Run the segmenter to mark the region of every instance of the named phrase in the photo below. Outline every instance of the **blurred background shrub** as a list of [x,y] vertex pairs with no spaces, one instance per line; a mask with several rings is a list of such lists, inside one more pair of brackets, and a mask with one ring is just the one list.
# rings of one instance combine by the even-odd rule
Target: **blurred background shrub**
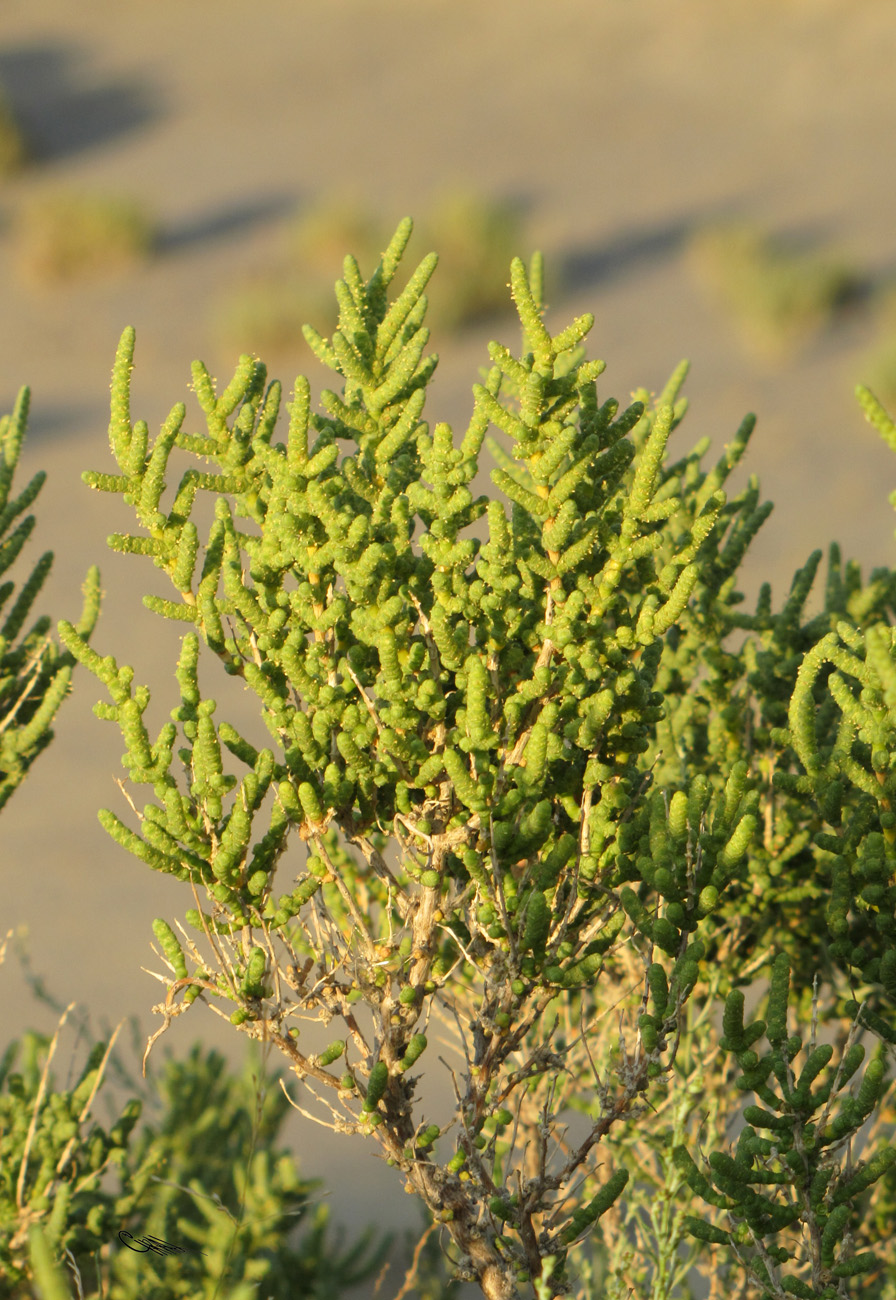
[[705,290],[732,319],[743,345],[755,356],[769,360],[787,360],[833,320],[839,310],[859,297],[867,287],[861,274],[841,258],[801,251],[750,222],[728,222],[705,226],[691,238],[687,256],[692,271]]
[[0,178],[15,174],[29,160],[30,152],[28,144],[19,124],[4,88],[0,84]]
[[884,405],[896,403],[896,286],[892,285],[878,295],[876,310],[876,322],[877,340],[865,357],[861,367],[861,382],[870,388]]
[[117,272],[145,261],[155,250],[158,240],[158,223],[137,200],[125,196],[58,191],[40,195],[20,207],[12,221],[13,258],[20,276],[33,283],[51,285],[72,280]]

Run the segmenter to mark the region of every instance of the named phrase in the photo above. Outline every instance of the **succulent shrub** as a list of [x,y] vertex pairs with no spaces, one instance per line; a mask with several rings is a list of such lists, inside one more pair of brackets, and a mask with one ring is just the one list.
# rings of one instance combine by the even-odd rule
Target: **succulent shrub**
[[[91,489],[123,495],[135,510],[137,532],[110,536],[113,550],[148,558],[172,580],[172,599],[144,596],[147,610],[184,625],[174,705],[154,737],[147,726],[150,690],[63,620],[61,641],[107,688],[96,715],[121,729],[132,788],[149,787],[134,824],[105,809],[99,820],[123,848],[195,893],[179,934],[161,917],[153,927],[170,972],[159,1034],[198,1001],[280,1053],[305,1094],[300,1109],[381,1154],[438,1223],[457,1278],[475,1281],[488,1300],[575,1291],[575,1253],[629,1193],[635,1139],[668,1156],[659,1169],[660,1200],[670,1200],[653,1293],[671,1295],[677,1246],[695,1239],[762,1295],[838,1296],[883,1271],[879,1209],[891,1203],[895,1147],[884,1137],[869,1157],[854,1162],[851,1141],[887,1103],[896,978],[895,575],[878,568],[868,585],[832,544],[824,612],[807,621],[803,610],[823,552],[813,552],[778,611],[765,583],[753,614],[738,610],[737,567],[770,509],[755,479],[733,500],[723,488],[755,426],[749,415],[712,468],[701,467],[710,440],[666,459],[685,412],[683,362],[657,397],[640,391],[626,408],[596,390],[605,363],[585,357],[590,314],[552,334],[545,322],[541,256],[511,262],[511,285],[524,336],[519,354],[494,341],[464,436],[422,417],[436,356],[427,355],[426,286],[438,259],[428,254],[392,300],[388,294],[412,230],[405,218],[367,280],[351,255],[338,282],[339,328],[328,339],[306,326],[307,343],[342,382],[313,412],[308,380],[296,379],[284,441],[276,438],[283,394],[258,358],[245,354],[221,393],[199,361],[192,380],[206,428],[197,431],[178,401],[155,438],[130,409],[135,332],[124,331],[114,366],[109,440],[116,471],[85,471]],[[738,1143],[703,1156],[689,1139],[687,1107],[666,1108],[681,1048],[689,1086],[711,1036],[697,1012],[717,998],[723,1015],[711,1091],[723,1090]],[[257,700],[261,742],[226,721],[199,684],[202,646]],[[447,1069],[456,1101],[437,1117],[418,1095],[422,1077]],[[489,437],[497,498],[470,491],[490,426],[510,440],[510,451]],[[869,420],[896,447],[896,427],[870,391],[858,393]],[[744,1020],[744,988],[768,979],[764,1015]],[[201,493],[215,502],[207,537],[191,517]],[[327,1047],[303,1041],[307,1020],[334,1026]],[[747,635],[737,652],[722,645],[734,630]],[[487,518],[487,539],[463,534]],[[878,1041],[865,1063],[864,1034]]]

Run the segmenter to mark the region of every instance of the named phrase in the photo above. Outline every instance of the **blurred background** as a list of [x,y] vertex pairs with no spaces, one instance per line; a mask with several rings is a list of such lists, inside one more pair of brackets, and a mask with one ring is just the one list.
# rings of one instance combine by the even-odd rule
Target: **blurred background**
[[[429,287],[431,348],[441,356],[423,417],[449,421],[461,440],[491,337],[518,348],[519,330],[508,290],[510,257],[544,252],[549,325],[555,332],[585,310],[596,317],[587,352],[608,362],[598,393],[626,404],[636,387],[658,392],[680,359],[690,358],[690,412],[669,447],[677,458],[709,434],[708,471],[749,410],[759,417],[746,460],[725,486],[734,494],[755,474],[776,508],[747,554],[740,585],[752,610],[762,581],[771,580],[776,609],[813,548],[826,550],[808,613],[820,609],[830,540],[864,569],[892,564],[896,460],[863,418],[852,391],[859,381],[896,406],[896,90],[891,72],[894,24],[891,0],[454,0],[157,0],[120,5],[107,0],[0,0],[0,412],[11,410],[21,384],[32,387],[30,428],[16,484],[47,470],[22,568],[50,548],[57,559],[36,611],[77,620],[86,568],[100,564],[106,599],[92,645],[134,668],[156,693],[147,716],[151,731],[167,718],[180,635],[142,607],[143,592],[169,593],[150,564],[108,552],[105,536],[132,523],[119,499],[92,494],[79,478],[84,469],[115,471],[107,440],[109,374],[122,328],[138,331],[131,414],[156,431],[175,401],[188,401],[188,430],[202,427],[190,386],[190,361],[202,357],[223,388],[243,351],[258,353],[289,394],[296,374],[307,374],[314,394],[335,383],[303,343],[302,321],[330,333],[343,254],[354,252],[368,277],[401,216],[416,224],[398,284],[433,247],[442,259]],[[187,886],[156,875],[109,840],[96,820],[101,806],[129,816],[116,782],[123,745],[117,729],[94,718],[101,687],[79,668],[50,748],[2,814],[0,940],[9,928],[54,997],[89,1009],[96,1031],[136,1015],[138,1058],[165,990],[140,968],[164,969],[149,947],[153,917],[180,918],[193,901]],[[348,1226],[417,1227],[418,1209],[371,1150],[292,1115],[288,1135],[306,1177],[324,1174],[333,1220]],[[20,960],[9,956],[0,973],[3,1013],[0,1049],[29,1026],[52,1034],[57,1016],[34,998]],[[197,1036],[241,1063],[243,1040],[199,1004],[158,1045],[182,1054]],[[253,709],[223,692],[219,716],[250,728]],[[204,693],[228,681],[199,661]],[[473,493],[493,491],[487,451]],[[400,1275],[393,1269],[380,1295],[395,1295]],[[447,1081],[433,1103],[451,1104]]]

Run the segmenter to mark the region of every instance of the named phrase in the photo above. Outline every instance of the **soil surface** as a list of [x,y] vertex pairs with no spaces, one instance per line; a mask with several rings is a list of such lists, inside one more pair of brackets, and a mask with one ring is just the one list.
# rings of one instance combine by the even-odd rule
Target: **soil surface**
[[[169,594],[150,565],[108,552],[104,538],[132,521],[119,499],[92,494],[79,477],[88,468],[114,472],[106,435],[109,373],[122,327],[138,329],[132,412],[156,430],[174,402],[187,399],[193,428],[200,426],[188,368],[196,356],[225,384],[237,358],[216,341],[212,316],[224,290],[278,257],[291,214],[319,197],[352,188],[395,224],[454,182],[518,201],[526,214],[528,244],[565,271],[569,289],[548,311],[554,330],[586,310],[596,315],[588,351],[609,363],[599,391],[625,401],[638,385],[657,392],[682,357],[691,359],[691,409],[669,449],[679,456],[709,434],[708,470],[749,410],[759,417],[748,455],[728,483],[729,495],[743,490],[753,473],[776,506],[741,569],[747,609],[768,578],[777,609],[812,550],[837,539],[865,573],[892,562],[894,456],[864,420],[852,392],[875,329],[869,313],[856,309],[784,366],[744,355],[729,322],[695,285],[683,253],[691,231],[717,216],[745,216],[846,253],[878,283],[896,267],[893,156],[896,122],[891,0],[492,0],[341,0],[182,1],[4,0],[0,9],[0,80],[40,154],[33,167],[0,185],[0,410],[10,410],[20,384],[32,386],[32,415],[17,484],[42,468],[48,472],[25,562],[51,547],[57,558],[37,611],[77,620],[85,570],[99,562],[106,596],[93,646],[133,666],[154,691],[150,728],[167,718],[180,633],[143,609],[142,593]],[[124,743],[91,712],[103,689],[80,669],[51,746],[3,814],[1,930],[27,925],[32,964],[58,999],[88,1006],[96,1029],[136,1013],[144,1037],[161,1023],[149,1011],[164,989],[140,969],[162,970],[150,947],[152,918],[175,919],[194,903],[185,886],[157,876],[110,841],[96,820],[100,806],[130,815],[116,782]],[[63,185],[136,194],[160,216],[165,234],[159,257],[137,272],[62,288],[33,289],[18,274],[9,224],[30,197]],[[295,1115],[288,1132],[307,1176],[325,1174],[336,1223],[418,1226],[416,1206],[374,1154]],[[432,339],[441,359],[425,415],[464,432],[490,337],[518,346],[513,315],[456,336]],[[32,1000],[16,960],[9,956],[1,974],[4,1016],[0,1047],[29,1026],[52,1032],[56,1017]],[[237,1062],[243,1041],[198,1004],[154,1050],[184,1052],[198,1034]],[[318,390],[331,379],[303,349],[271,366],[288,390],[300,369]],[[219,716],[250,726],[251,705],[224,690]],[[434,1117],[447,1113],[453,1094],[447,1078],[432,1089]],[[474,490],[493,492],[486,454]],[[826,557],[808,608],[820,609]],[[399,1290],[394,1269],[379,1295]]]

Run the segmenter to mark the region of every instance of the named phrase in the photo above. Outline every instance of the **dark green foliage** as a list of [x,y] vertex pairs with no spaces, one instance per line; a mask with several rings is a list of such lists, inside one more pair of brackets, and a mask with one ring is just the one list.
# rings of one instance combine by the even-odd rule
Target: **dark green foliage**
[[[877,1271],[881,1260],[873,1250],[856,1255],[854,1245],[861,1223],[857,1199],[896,1166],[896,1146],[885,1143],[853,1170],[839,1168],[833,1157],[853,1137],[884,1098],[885,1054],[881,1050],[867,1066],[858,1089],[842,1096],[864,1057],[864,1047],[854,1042],[835,1064],[833,1046],[812,1044],[798,1071],[793,1064],[804,1049],[800,1035],[787,1036],[789,965],[785,955],[775,958],[766,1019],[744,1030],[742,993],[734,989],[726,1001],[723,1046],[736,1056],[743,1071],[735,1084],[741,1090],[755,1092],[766,1106],[747,1105],[734,1157],[718,1151],[709,1155],[706,1176],[700,1171],[685,1146],[676,1146],[672,1157],[694,1193],[726,1212],[735,1230],[728,1232],[690,1214],[683,1219],[686,1230],[698,1239],[728,1245],[767,1286],[762,1296],[778,1295],[777,1285],[789,1293],[834,1299],[841,1294],[836,1280]],[[797,1263],[796,1250],[775,1243],[783,1229],[794,1226],[808,1213],[820,1238],[820,1251],[815,1252],[822,1288],[815,1291],[785,1266]],[[764,1033],[771,1047],[761,1059],[747,1047]],[[812,1086],[826,1068],[826,1075],[817,1087]],[[786,1268],[770,1270],[771,1261]]]

